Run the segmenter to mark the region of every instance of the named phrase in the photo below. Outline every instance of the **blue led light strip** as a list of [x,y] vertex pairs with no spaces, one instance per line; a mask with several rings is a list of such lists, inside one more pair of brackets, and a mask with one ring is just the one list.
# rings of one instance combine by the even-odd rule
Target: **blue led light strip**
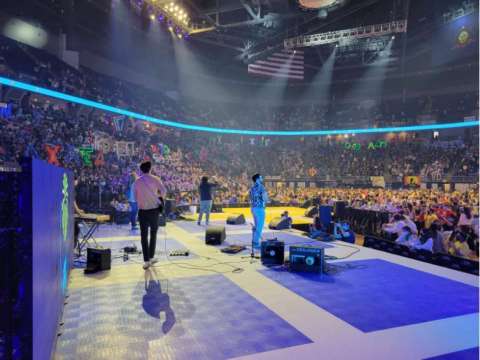
[[404,132],[461,128],[479,126],[479,120],[438,124],[420,125],[397,127],[375,128],[351,129],[323,130],[274,131],[264,130],[253,130],[233,129],[219,128],[189,124],[173,121],[160,119],[126,110],[107,105],[97,102],[33,85],[0,76],[0,84],[17,88],[39,94],[90,107],[114,113],[157,124],[181,129],[226,134],[250,135],[259,136],[316,136],[375,133]]

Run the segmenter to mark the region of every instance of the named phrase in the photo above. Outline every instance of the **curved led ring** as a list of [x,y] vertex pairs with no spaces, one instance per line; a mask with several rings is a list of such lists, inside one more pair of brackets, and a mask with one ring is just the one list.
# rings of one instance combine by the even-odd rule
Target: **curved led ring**
[[63,100],[69,102],[75,103],[93,108],[126,116],[160,125],[182,129],[223,134],[230,134],[260,136],[317,136],[378,133],[401,132],[406,132],[432,130],[437,130],[478,126],[480,123],[478,120],[437,124],[376,128],[350,129],[322,130],[306,130],[284,131],[258,130],[230,129],[188,124],[175,121],[159,119],[127,110],[114,107],[90,100],[52,90],[7,78],[0,76],[0,84]]

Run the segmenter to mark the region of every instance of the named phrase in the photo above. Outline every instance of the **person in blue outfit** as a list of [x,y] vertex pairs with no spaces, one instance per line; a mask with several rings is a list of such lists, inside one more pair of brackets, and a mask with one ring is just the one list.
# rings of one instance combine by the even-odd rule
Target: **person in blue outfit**
[[250,190],[249,195],[251,208],[251,212],[254,220],[253,237],[253,246],[254,250],[259,250],[260,246],[261,238],[265,220],[265,207],[269,200],[268,198],[268,194],[263,184],[263,178],[260,174],[256,174],[252,176],[253,185]]
[[138,206],[135,197],[133,185],[134,183],[138,178],[138,176],[135,170],[132,170],[129,180],[128,193],[128,200],[130,207],[130,216],[131,230],[137,230],[138,228],[137,224]]

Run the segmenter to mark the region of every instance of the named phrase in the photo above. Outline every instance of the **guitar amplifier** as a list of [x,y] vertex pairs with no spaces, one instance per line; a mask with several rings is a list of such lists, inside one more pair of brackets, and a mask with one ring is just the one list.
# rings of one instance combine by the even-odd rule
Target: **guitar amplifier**
[[84,272],[88,274],[89,273],[94,273],[99,271],[110,270],[111,268],[111,249],[107,248],[108,249],[103,249],[87,248],[87,264]]
[[291,245],[289,250],[289,254],[290,268],[292,271],[303,272],[307,272],[322,273],[324,265],[324,248],[322,247],[303,245]]
[[278,241],[275,237],[275,239],[268,240],[261,243],[261,261],[263,265],[283,265],[284,261],[284,250],[285,246],[283,241]]
[[224,241],[226,237],[226,233],[225,228],[224,226],[209,226],[206,230],[205,237],[205,241],[206,245],[221,245],[223,241]]

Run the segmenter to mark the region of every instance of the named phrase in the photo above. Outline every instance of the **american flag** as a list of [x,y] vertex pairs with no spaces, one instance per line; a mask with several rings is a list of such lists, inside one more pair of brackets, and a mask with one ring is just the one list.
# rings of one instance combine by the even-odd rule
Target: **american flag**
[[248,65],[248,73],[250,74],[271,77],[287,78],[291,79],[304,80],[304,52],[301,50],[290,50],[285,49],[274,53],[264,59],[255,61],[254,63]]

